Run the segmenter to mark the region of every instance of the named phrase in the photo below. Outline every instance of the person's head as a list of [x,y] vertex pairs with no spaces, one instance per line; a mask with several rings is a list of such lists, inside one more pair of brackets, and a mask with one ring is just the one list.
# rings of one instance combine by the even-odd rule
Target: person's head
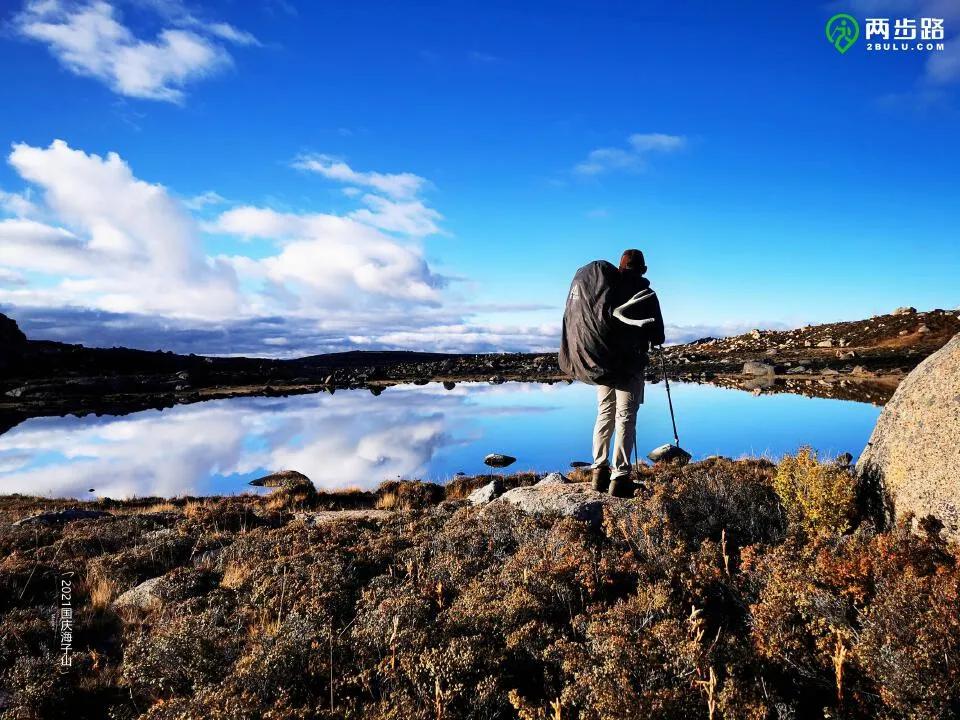
[[619,268],[621,272],[627,271],[637,273],[641,275],[648,271],[643,254],[640,250],[634,249],[629,249],[624,251],[620,259]]

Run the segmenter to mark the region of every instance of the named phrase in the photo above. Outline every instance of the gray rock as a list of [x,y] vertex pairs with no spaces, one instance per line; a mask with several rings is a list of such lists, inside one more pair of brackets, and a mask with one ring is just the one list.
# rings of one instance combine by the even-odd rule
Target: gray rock
[[820,376],[836,376],[840,374],[836,369],[830,368],[825,368],[820,371]]
[[945,525],[944,534],[960,540],[960,454],[957,443],[960,436],[960,335],[957,335],[941,349],[926,359],[905,377],[883,410],[869,441],[857,464],[858,474],[870,484],[881,488],[892,503],[895,514],[899,516],[912,511],[918,519],[933,514]]
[[473,505],[482,505],[492,501],[504,493],[504,487],[501,479],[495,478],[493,481],[473,491],[466,499]]
[[162,600],[156,592],[158,584],[162,579],[162,577],[156,577],[147,580],[117,597],[113,602],[114,608],[131,608],[145,610],[158,608],[162,604]]
[[36,524],[46,524],[51,525],[62,524],[79,520],[94,519],[105,517],[112,517],[111,513],[104,511],[79,508],[68,508],[60,511],[45,512],[22,519],[13,523],[14,526],[24,526]]
[[927,334],[931,332],[929,328],[924,324],[919,327],[916,332],[920,334]]
[[294,519],[302,521],[306,525],[313,527],[336,521],[371,521],[378,522],[389,518],[394,512],[383,509],[354,509],[352,510],[335,510],[294,513]]
[[853,351],[842,352],[838,351],[836,356],[840,359],[852,359],[856,357],[856,353]]
[[743,364],[742,374],[747,375],[775,375],[775,369],[773,365],[767,363],[754,361],[749,361]]
[[861,365],[856,365],[851,369],[851,374],[855,375],[866,376],[871,376],[875,373],[873,373],[865,367]]
[[507,467],[517,461],[516,458],[508,455],[496,453],[486,455],[483,462],[487,465],[492,467],[501,468]]
[[762,336],[762,332],[758,329],[753,329],[750,334],[752,338],[756,339],[760,339]]
[[805,340],[804,343],[804,347],[808,347],[808,348],[812,346],[812,342],[809,340]]
[[897,334],[900,336],[905,336],[909,334],[909,331],[907,330],[902,330]]
[[787,374],[801,374],[807,372],[807,368],[802,365],[798,365],[786,371]]
[[284,470],[250,481],[250,485],[259,487],[282,488],[294,488],[301,487],[315,489],[313,483],[308,477],[297,471],[293,470]]
[[834,345],[832,339],[828,338],[817,343],[816,342],[816,347],[825,348],[830,348]]
[[527,513],[535,515],[556,514],[580,520],[598,526],[602,519],[604,507],[624,502],[607,494],[592,490],[588,483],[567,483],[541,486],[518,487],[508,491],[490,504],[490,506],[500,503],[512,505]]
[[691,460],[691,455],[677,445],[669,444],[664,444],[651,451],[647,456],[653,463],[677,463],[681,465],[685,465]]
[[567,484],[570,481],[565,476],[558,472],[554,472],[546,475],[546,476],[536,483],[536,486],[557,485]]
[[892,312],[891,314],[895,316],[904,315],[916,314],[917,311],[916,308],[908,306],[902,306],[904,307],[899,307]]

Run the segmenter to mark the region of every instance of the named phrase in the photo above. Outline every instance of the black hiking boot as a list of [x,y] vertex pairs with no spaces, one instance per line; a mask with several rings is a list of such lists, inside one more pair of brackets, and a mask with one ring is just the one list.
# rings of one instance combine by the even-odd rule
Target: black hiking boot
[[634,497],[634,492],[637,486],[631,479],[629,475],[625,475],[613,479],[610,483],[609,488],[609,494],[614,497],[621,498],[630,498]]
[[610,476],[611,472],[609,466],[604,465],[593,469],[592,472],[592,489],[602,493],[607,491],[610,484]]

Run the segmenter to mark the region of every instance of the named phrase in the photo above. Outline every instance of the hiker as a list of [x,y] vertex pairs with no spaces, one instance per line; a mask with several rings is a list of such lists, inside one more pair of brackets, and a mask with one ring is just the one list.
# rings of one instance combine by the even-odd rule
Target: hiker
[[[596,261],[581,268],[575,276],[566,305],[560,359],[561,368],[581,381],[597,385],[598,411],[593,438],[592,484],[594,489],[620,497],[632,497],[634,488],[630,476],[632,452],[634,448],[636,415],[644,393],[644,372],[650,347],[664,343],[664,327],[658,299],[644,276],[647,269],[642,251],[630,249],[623,252],[618,268],[605,261]],[[613,451],[613,469],[609,462],[610,442],[615,429],[616,435]]]

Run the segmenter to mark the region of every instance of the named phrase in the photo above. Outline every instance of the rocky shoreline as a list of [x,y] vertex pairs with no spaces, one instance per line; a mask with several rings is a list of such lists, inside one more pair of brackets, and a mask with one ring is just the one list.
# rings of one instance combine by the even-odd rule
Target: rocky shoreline
[[[339,353],[286,360],[210,357],[118,348],[103,349],[27,339],[12,320],[0,314],[0,432],[30,417],[72,414],[120,414],[212,399],[246,396],[276,396],[365,388],[377,395],[392,384],[442,382],[448,387],[457,382],[565,382],[555,354],[504,353],[500,354],[446,354],[392,351]],[[784,331],[757,331],[729,338],[708,338],[665,348],[665,359],[670,377],[689,382],[703,382],[757,392],[787,392],[879,403],[887,401],[904,375],[960,331],[960,318],[955,310],[921,312],[903,307],[893,313],[865,320],[819,325]],[[648,380],[659,380],[659,366],[653,362],[648,370]]]

